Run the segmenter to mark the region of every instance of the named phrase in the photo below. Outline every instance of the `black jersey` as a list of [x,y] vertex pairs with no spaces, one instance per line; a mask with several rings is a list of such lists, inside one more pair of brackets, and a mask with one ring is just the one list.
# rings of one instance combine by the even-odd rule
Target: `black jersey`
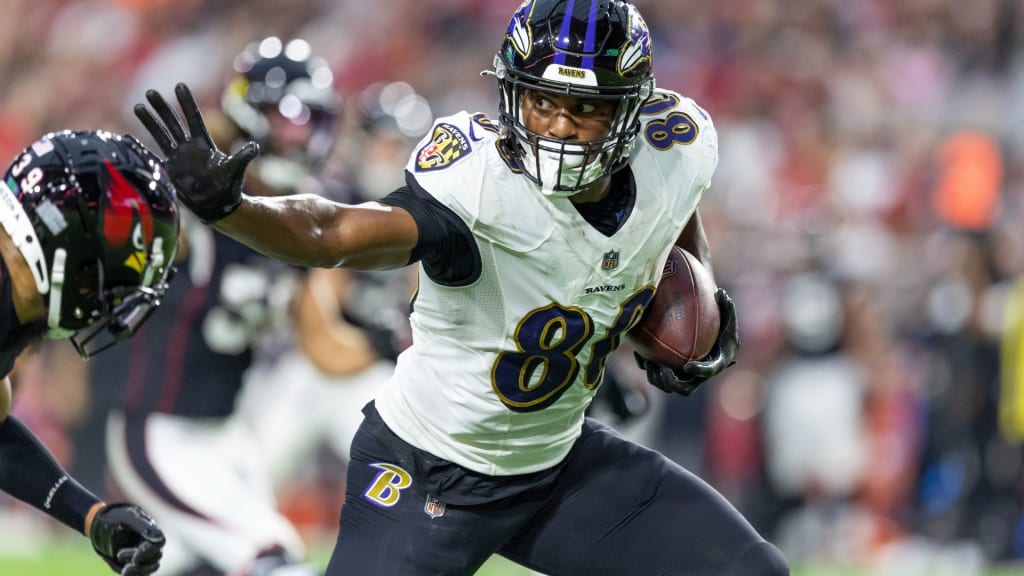
[[93,359],[93,379],[98,382],[125,383],[120,405],[127,415],[140,415],[155,412],[191,417],[222,417],[231,413],[245,372],[252,362],[254,342],[266,322],[267,296],[277,266],[251,249],[221,234],[202,228],[191,234],[187,260],[178,263],[178,272],[159,307],[131,340]]

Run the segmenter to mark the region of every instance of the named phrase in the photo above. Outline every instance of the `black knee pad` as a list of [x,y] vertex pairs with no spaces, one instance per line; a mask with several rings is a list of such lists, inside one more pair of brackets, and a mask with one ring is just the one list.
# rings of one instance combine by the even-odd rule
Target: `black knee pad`
[[745,549],[734,561],[726,572],[721,576],[789,576],[790,572],[787,560],[780,550],[769,542],[761,541]]

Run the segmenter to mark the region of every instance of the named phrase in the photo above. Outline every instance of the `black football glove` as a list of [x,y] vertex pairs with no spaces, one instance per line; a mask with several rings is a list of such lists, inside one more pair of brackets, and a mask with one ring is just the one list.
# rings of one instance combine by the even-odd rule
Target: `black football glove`
[[639,366],[646,371],[649,383],[666,392],[677,393],[688,396],[702,384],[735,363],[735,356],[740,344],[734,303],[724,289],[719,288],[715,295],[720,313],[720,327],[718,336],[712,349],[704,359],[688,362],[681,368],[675,370],[648,360],[635,353],[635,357]]
[[187,123],[187,129],[176,112],[156,90],[147,90],[146,97],[152,110],[141,102],[134,107],[134,112],[164,153],[164,164],[177,191],[178,199],[206,224],[220,220],[233,212],[241,202],[243,178],[246,167],[258,155],[259,147],[255,142],[249,142],[235,153],[229,156],[220,151],[211,140],[198,106],[188,87],[180,82],[175,88],[175,93]]
[[97,554],[102,557],[113,570],[122,576],[146,576],[153,573],[158,569],[165,540],[163,533],[151,518],[142,509],[130,504],[120,503],[107,505],[100,509],[93,519],[90,530],[90,539]]

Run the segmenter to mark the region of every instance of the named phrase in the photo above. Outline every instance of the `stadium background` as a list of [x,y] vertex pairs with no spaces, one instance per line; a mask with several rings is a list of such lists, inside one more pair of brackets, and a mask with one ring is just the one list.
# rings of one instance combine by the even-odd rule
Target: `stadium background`
[[[743,345],[738,366],[691,398],[654,398],[657,419],[650,443],[715,484],[808,573],[940,574],[1024,573],[1016,562],[1024,555],[1021,442],[1024,438],[1024,317],[1022,197],[1024,149],[1024,7],[1019,0],[671,0],[637,0],[654,37],[655,71],[659,84],[693,97],[716,118],[722,159],[712,189],[701,205],[720,281],[738,301]],[[234,56],[249,42],[270,34],[305,38],[328,59],[346,102],[377,81],[406,81],[428,100],[436,117],[463,109],[493,113],[497,104],[493,80],[482,78],[517,2],[513,0],[251,0],[244,2],[208,0],[6,0],[0,29],[0,158],[7,159],[43,132],[69,128],[141,132],[130,111],[148,87],[168,92],[176,81],[187,81],[205,106],[216,107]],[[15,381],[15,410],[87,485],[105,495],[101,421],[117,383],[89,382],[64,343],[45,347],[36,359],[20,363]],[[0,574],[104,573],[84,542],[9,499],[0,497]],[[316,547],[329,542],[338,502],[340,464],[324,456],[281,495],[283,503]],[[700,530],[682,520],[673,529],[686,539]],[[337,153],[358,159],[358,149],[342,146]]]

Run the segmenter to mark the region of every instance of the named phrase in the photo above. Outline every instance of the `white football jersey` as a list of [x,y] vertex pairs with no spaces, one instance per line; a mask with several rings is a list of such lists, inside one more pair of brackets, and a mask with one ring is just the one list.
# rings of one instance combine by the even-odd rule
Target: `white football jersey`
[[660,89],[645,107],[640,133],[630,162],[636,185],[635,206],[616,232],[607,237],[582,218],[568,198],[546,197],[537,185],[505,163],[494,124],[481,114],[460,113],[437,121],[406,166],[424,190],[464,220],[475,239],[482,265],[479,278],[465,286],[438,285],[421,269],[411,322],[414,344],[399,356],[395,373],[377,394],[376,407],[387,425],[408,443],[469,469],[489,475],[523,474],[548,468],[563,460],[581,431],[585,411],[602,380],[605,362],[651,299],[670,250],[709,184],[717,162],[717,136],[710,118],[694,101]]

